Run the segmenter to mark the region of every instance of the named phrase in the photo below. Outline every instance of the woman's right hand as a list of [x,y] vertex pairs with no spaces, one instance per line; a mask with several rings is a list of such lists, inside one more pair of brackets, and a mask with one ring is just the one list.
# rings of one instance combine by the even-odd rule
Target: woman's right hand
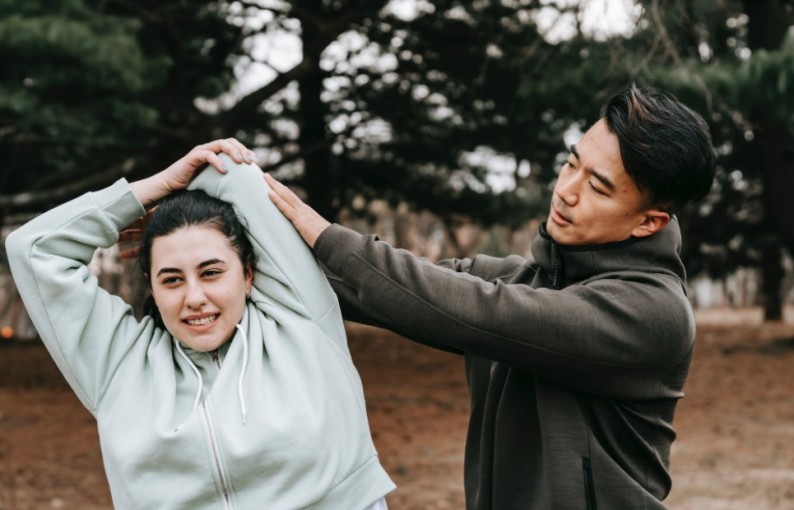
[[142,204],[146,207],[163,197],[175,191],[186,188],[194,178],[197,170],[206,164],[210,164],[222,173],[226,173],[218,154],[224,153],[237,163],[249,163],[256,160],[255,154],[234,138],[227,138],[196,146],[187,154],[172,164],[167,168],[148,178],[131,183],[133,192]]
[[187,154],[160,173],[165,187],[168,193],[185,188],[189,185],[195,175],[197,169],[209,163],[221,173],[227,173],[218,157],[218,153],[224,153],[237,163],[249,163],[253,161],[255,156],[253,152],[247,149],[244,145],[234,138],[227,138],[196,146]]

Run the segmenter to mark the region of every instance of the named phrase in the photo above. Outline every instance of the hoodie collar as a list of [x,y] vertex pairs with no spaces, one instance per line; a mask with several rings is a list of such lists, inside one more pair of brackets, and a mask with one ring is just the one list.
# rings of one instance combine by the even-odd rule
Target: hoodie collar
[[[239,343],[242,347],[243,356],[238,379],[238,394],[241,410],[242,423],[246,424],[247,418],[246,402],[244,391],[244,381],[249,359],[249,343],[248,336],[242,324],[247,324],[248,307],[246,307],[242,321],[236,325],[235,335],[216,350],[218,358],[221,362],[226,356],[233,340],[238,336],[240,337]],[[196,393],[192,410],[195,411],[200,404],[203,391],[204,381],[198,366],[214,362],[213,353],[196,351],[181,344],[178,339],[172,337],[174,347],[178,353],[187,363],[196,378]],[[182,427],[181,424],[176,430]]]
[[684,281],[686,272],[680,258],[681,242],[681,233],[678,220],[674,215],[667,226],[655,234],[644,238],[632,237],[623,241],[596,245],[578,246],[562,245],[553,240],[546,230],[546,222],[541,224],[539,234],[532,243],[532,253],[538,267],[549,279],[548,285],[555,288],[561,288],[587,279],[603,273],[632,270],[644,272],[669,273]]

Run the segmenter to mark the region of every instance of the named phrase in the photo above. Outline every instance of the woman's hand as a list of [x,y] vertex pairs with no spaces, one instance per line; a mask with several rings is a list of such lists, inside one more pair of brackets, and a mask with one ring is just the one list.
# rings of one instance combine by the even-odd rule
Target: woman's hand
[[[144,233],[153,214],[157,207],[147,210],[145,215],[140,217],[120,232],[118,242],[120,249],[119,254],[121,259],[137,259],[140,255],[142,242]],[[130,247],[123,248],[125,245]]]
[[163,197],[177,190],[185,189],[193,179],[198,169],[207,164],[213,165],[220,173],[226,173],[218,156],[219,153],[224,153],[237,163],[249,163],[256,160],[255,154],[234,138],[227,138],[196,146],[187,154],[162,171],[148,178],[131,183],[133,192],[142,204],[146,207]]
[[194,147],[190,152],[158,174],[163,178],[163,186],[170,192],[186,188],[195,176],[196,170],[206,164],[210,164],[221,173],[226,173],[218,156],[222,152],[226,154],[237,163],[251,163],[254,159],[254,153],[248,150],[244,145],[234,138],[217,140]]

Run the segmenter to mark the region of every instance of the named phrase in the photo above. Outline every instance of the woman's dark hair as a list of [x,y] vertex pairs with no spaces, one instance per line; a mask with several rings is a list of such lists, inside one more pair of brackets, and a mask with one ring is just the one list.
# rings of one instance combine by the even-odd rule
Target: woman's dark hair
[[[151,257],[152,246],[155,239],[172,233],[182,228],[192,226],[204,226],[213,228],[224,234],[239,257],[244,271],[253,270],[256,263],[256,255],[242,223],[231,204],[213,197],[200,190],[183,190],[172,193],[161,200],[150,219],[143,236],[139,261],[145,278],[150,287]],[[150,294],[143,304],[143,312],[153,317],[160,326],[162,326],[160,315],[153,298]]]
[[611,132],[617,136],[624,168],[640,190],[648,194],[653,205],[672,213],[687,203],[702,198],[710,190],[714,178],[716,157],[712,148],[709,128],[703,118],[670,95],[649,87],[638,88],[633,84],[625,90],[609,99],[602,109],[601,114]]

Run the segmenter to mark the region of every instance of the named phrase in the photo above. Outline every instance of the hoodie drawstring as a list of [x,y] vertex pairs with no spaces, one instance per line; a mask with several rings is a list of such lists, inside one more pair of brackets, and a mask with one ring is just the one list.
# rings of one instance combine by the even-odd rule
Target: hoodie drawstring
[[243,366],[242,366],[238,382],[238,394],[241,406],[242,422],[245,425],[247,417],[247,413],[243,389],[243,385],[244,377],[248,364],[249,351],[248,348],[248,339],[242,327],[238,323],[236,327],[242,335],[243,345]]
[[[198,380],[198,386],[197,391],[191,413],[196,410],[199,404],[203,388],[203,379],[198,369],[188,357],[184,352],[178,340],[174,337],[174,342],[176,346],[178,352],[185,360],[191,368]],[[180,429],[184,423],[184,422],[178,426],[176,430]]]
[[[247,411],[243,387],[245,374],[247,369],[249,358],[249,353],[248,338],[243,328],[238,323],[236,327],[242,335],[243,357],[243,363],[238,381],[238,395],[240,402],[242,419],[242,423],[245,424],[247,420]],[[198,386],[191,413],[195,411],[199,405],[203,388],[203,378],[199,370],[184,352],[178,340],[174,337],[174,342],[178,352],[191,368],[193,372],[198,380]],[[175,428],[179,430],[184,423]]]

